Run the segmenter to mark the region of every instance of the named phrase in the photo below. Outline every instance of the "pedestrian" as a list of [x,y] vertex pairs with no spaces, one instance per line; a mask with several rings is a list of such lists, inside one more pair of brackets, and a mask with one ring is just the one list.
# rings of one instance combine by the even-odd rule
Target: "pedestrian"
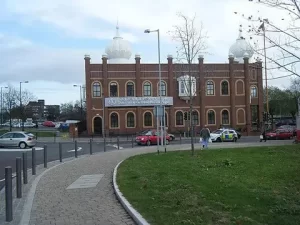
[[266,137],[266,134],[265,125],[262,129],[262,131],[260,137],[260,142],[264,141],[265,143],[267,139]]
[[206,148],[208,148],[208,144],[210,137],[210,132],[206,125],[205,125],[203,129],[200,132],[200,140],[201,140],[203,149]]

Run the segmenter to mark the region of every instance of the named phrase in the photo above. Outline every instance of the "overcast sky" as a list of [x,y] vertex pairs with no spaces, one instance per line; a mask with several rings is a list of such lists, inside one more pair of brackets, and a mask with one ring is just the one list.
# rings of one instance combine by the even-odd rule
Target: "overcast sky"
[[[174,54],[176,45],[167,34],[178,21],[175,13],[180,12],[186,15],[192,15],[196,13],[198,22],[202,21],[209,36],[208,42],[210,55],[205,55],[205,61],[223,63],[228,61],[228,50],[238,36],[239,25],[243,24],[247,28],[247,22],[233,12],[262,15],[271,17],[275,14],[278,18],[278,13],[258,6],[246,0],[216,0],[212,1],[200,0],[166,0],[162,1],[158,0],[145,1],[131,0],[113,0],[107,1],[99,0],[2,0],[0,10],[0,70],[1,86],[10,84],[18,87],[20,81],[28,79],[29,84],[24,84],[23,88],[29,90],[40,99],[45,99],[47,104],[58,104],[79,99],[79,88],[73,88],[73,84],[84,84],[84,54],[90,54],[93,63],[99,63],[105,48],[110,42],[114,35],[117,21],[119,22],[121,36],[131,42],[132,50],[132,63],[136,53],[140,54],[143,62],[157,62],[156,36],[142,33],[147,28],[161,30],[162,47],[161,51],[162,63],[166,63],[167,54]],[[270,80],[268,84],[283,87],[289,86],[290,78]],[[269,77],[273,78],[279,75],[273,72]]]

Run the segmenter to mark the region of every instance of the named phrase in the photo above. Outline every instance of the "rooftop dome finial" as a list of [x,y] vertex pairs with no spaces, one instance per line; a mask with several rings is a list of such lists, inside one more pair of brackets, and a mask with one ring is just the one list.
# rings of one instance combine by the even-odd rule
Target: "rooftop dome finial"
[[120,37],[119,32],[119,23],[117,18],[116,32],[116,37]]

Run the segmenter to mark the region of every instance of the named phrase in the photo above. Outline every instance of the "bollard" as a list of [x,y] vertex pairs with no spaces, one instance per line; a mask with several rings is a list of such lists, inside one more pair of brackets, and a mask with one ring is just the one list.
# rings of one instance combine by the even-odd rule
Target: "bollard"
[[133,136],[132,134],[132,139],[131,140],[132,144],[132,148],[134,148],[134,141]]
[[27,167],[27,152],[23,152],[22,154],[23,162],[23,183],[26,184],[28,183],[28,176],[27,172],[28,174]]
[[13,207],[12,186],[12,168],[10,167],[6,167],[5,170],[5,196],[6,214],[6,220],[7,222],[11,222],[13,219],[13,211],[12,207]]
[[120,148],[119,136],[117,136],[117,141],[118,151]]
[[104,152],[106,152],[106,137],[104,135]]
[[47,151],[47,145],[44,145],[44,168],[47,168],[47,162],[48,160],[47,157],[48,159],[47,154],[48,156]]
[[182,137],[180,132],[180,146],[182,143]]
[[77,153],[78,147],[77,140],[75,140],[75,158],[79,157],[78,156],[78,151]]
[[59,159],[61,163],[62,161],[62,143],[59,143]]
[[94,154],[93,153],[92,148],[92,140],[91,138],[89,144],[90,142],[90,155]]
[[16,194],[17,198],[22,198],[22,177],[21,179],[22,162],[20,157],[17,157],[16,160]]
[[36,175],[36,152],[35,148],[32,148],[32,175]]
[[54,143],[56,143],[56,133],[54,133]]

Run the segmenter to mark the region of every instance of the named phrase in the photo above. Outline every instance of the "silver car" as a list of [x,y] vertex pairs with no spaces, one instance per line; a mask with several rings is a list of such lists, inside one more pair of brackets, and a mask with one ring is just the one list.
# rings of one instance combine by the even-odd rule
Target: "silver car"
[[34,147],[36,144],[36,139],[34,135],[30,133],[26,132],[18,131],[14,131],[16,132],[10,132],[6,133],[1,136],[0,137],[0,147],[19,147],[22,149],[24,149],[28,147]]

